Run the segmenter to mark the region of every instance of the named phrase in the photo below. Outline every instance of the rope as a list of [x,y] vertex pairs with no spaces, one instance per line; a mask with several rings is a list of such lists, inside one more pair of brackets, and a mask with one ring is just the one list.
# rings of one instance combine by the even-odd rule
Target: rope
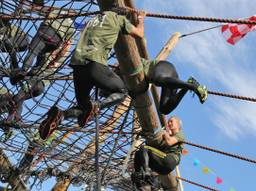
[[228,97],[230,98],[243,100],[247,101],[256,102],[256,98],[254,98],[242,96],[229,94],[220,92],[208,91],[208,94],[216,95],[219,96]]
[[59,19],[72,18],[77,17],[88,16],[95,15],[101,13],[101,11],[92,11],[94,12],[89,12],[77,14],[65,14],[56,16],[42,17],[36,17],[24,16],[10,15],[6,15],[0,14],[0,19],[9,20],[13,19],[20,20],[50,20]]
[[101,178],[101,182],[103,183],[105,175],[106,175],[107,169],[110,163],[115,151],[116,151],[116,147],[118,143],[118,141],[119,139],[122,134],[122,132],[126,122],[127,122],[127,117],[128,119],[130,109],[131,107],[131,102],[130,102],[125,115],[123,121],[119,127],[117,128],[119,129],[117,133],[118,134],[116,138],[115,137],[115,141],[113,147],[113,148],[109,157],[107,163],[104,168],[102,172]]
[[200,145],[185,141],[182,142],[188,145],[200,148],[206,150],[217,153],[228,156],[234,158],[235,158],[246,161],[252,163],[256,164],[256,160],[251,159],[238,155],[229,153],[215,149],[208,147]]
[[[248,24],[256,25],[256,21],[252,21],[240,19],[232,19],[214,18],[205,17],[187,16],[179,16],[164,14],[150,13],[146,13],[147,18],[148,17],[163,18],[167,19],[184,20],[196,21],[209,22],[227,23]],[[141,11],[128,7],[124,7],[126,8],[120,9],[118,10],[122,12],[128,12],[126,11],[133,13],[137,13],[137,14]]]
[[185,34],[181,35],[180,38],[186,37],[192,35],[196,34],[210,30],[221,27],[222,26],[224,25],[218,25],[213,27],[212,27],[200,30]]
[[214,188],[211,188],[207,186],[194,182],[181,177],[176,177],[176,178],[188,183],[192,184],[205,189],[213,191],[220,191]]
[[[99,163],[99,147],[100,149],[99,140],[99,117],[98,112],[99,111],[95,112],[95,121],[96,125],[95,140],[95,162],[96,184],[96,191],[100,191],[101,189],[101,177]],[[98,88],[96,88],[95,97],[95,101],[98,101]]]

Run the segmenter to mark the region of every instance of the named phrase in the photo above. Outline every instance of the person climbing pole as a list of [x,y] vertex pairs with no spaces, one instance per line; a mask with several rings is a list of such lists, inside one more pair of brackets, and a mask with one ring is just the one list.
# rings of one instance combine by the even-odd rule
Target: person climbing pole
[[[151,175],[153,171],[154,172],[160,175],[167,175],[174,170],[176,166],[180,163],[181,157],[181,153],[183,149],[183,145],[182,142],[186,139],[182,130],[182,122],[178,117],[174,116],[168,120],[168,126],[163,128],[160,127],[154,130],[154,132],[146,137],[146,145],[142,146],[135,154],[134,161],[134,166],[135,172],[132,173],[132,180],[138,190],[142,190],[143,186],[152,185],[153,180]],[[161,183],[163,185],[167,185],[162,183]],[[166,190],[167,188],[163,188]]]
[[191,77],[185,82],[179,79],[179,77],[175,67],[173,64],[165,60],[148,60],[141,58],[141,64],[138,70],[128,75],[134,75],[138,74],[142,69],[145,74],[145,78],[146,82],[151,83],[162,88],[160,103],[159,110],[164,114],[168,114],[176,108],[182,99],[189,90],[193,91],[198,97],[200,102],[203,104],[206,100],[208,94],[206,86],[200,85],[197,80]]
[[[76,101],[77,99],[77,106],[73,110],[61,111],[58,107],[54,106],[51,108],[47,114],[48,117],[42,122],[40,127],[41,137],[45,139],[47,137],[57,128],[63,118],[69,118],[73,114],[75,114],[71,117],[77,118],[79,126],[82,127],[89,121],[97,110],[112,106],[122,101],[128,94],[127,90],[121,78],[112,71],[107,65],[108,56],[110,52],[117,40],[119,32],[141,38],[144,38],[144,22],[145,12],[140,12],[138,15],[138,23],[135,27],[125,16],[120,15],[113,11],[110,10],[118,4],[113,0],[104,10],[89,21],[86,27],[81,34],[80,39],[72,56],[70,65],[73,69],[73,73]],[[111,93],[108,97],[101,102],[102,103],[90,101],[90,92],[94,86],[95,86]]]

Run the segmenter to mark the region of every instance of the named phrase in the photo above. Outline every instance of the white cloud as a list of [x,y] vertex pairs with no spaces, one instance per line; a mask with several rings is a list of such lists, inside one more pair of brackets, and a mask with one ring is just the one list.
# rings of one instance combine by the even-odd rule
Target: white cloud
[[[247,39],[243,39],[235,46],[227,44],[217,28],[212,31],[206,32],[182,39],[176,48],[174,53],[178,59],[179,64],[185,63],[184,67],[188,67],[188,62],[200,75],[200,79],[206,81],[210,84],[212,83],[219,84],[220,88],[227,92],[234,92],[237,94],[255,97],[256,93],[255,85],[256,79],[255,73],[256,67],[253,62],[255,59],[253,53],[248,51],[255,48],[248,45],[251,39],[249,33]],[[251,15],[256,14],[254,8],[256,5],[256,1],[244,0],[229,0],[223,1],[217,0],[213,1],[197,0],[190,1],[190,0],[171,1],[161,0],[151,0],[149,4],[147,0],[141,1],[146,10],[161,12],[177,15],[206,16],[224,18],[236,18],[247,17]],[[256,135],[256,123],[255,118],[256,110],[256,106],[250,103],[229,101],[224,100],[220,101],[213,99],[209,99],[209,105],[214,106],[210,109],[214,116],[213,121],[226,135],[234,139],[249,133]],[[183,33],[188,33],[209,26],[214,26],[218,24],[214,24],[191,22],[176,22],[158,21],[151,21],[161,29],[160,34],[163,38],[167,39],[170,35],[170,31],[183,31]]]

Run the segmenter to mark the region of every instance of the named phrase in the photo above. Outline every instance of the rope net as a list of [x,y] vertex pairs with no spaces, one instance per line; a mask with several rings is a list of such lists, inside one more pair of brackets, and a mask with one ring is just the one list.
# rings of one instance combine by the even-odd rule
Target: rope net
[[[75,105],[74,86],[70,78],[72,70],[68,66],[72,52],[79,39],[79,32],[83,29],[84,25],[91,17],[85,13],[99,10],[97,2],[92,0],[82,1],[48,1],[44,7],[39,7],[32,6],[32,1],[21,1],[11,0],[9,1],[1,1],[0,11],[1,15],[8,16],[18,16],[30,18],[26,20],[14,19],[8,20],[9,25],[18,27],[21,32],[15,36],[18,38],[28,38],[30,43],[36,33],[40,25],[45,20],[36,18],[45,18],[50,17],[50,11],[68,11],[77,15],[86,15],[81,17],[73,17],[71,28],[72,34],[68,37],[64,33],[65,41],[60,45],[66,52],[55,51],[55,55],[47,54],[46,63],[48,64],[52,62],[52,68],[43,68],[36,76],[36,82],[44,81],[44,91],[39,95],[23,102],[21,121],[8,120],[11,108],[3,103],[1,103],[0,128],[0,141],[1,161],[4,164],[9,160],[11,172],[8,170],[6,165],[1,165],[0,170],[0,175],[2,183],[9,182],[8,180],[11,173],[19,175],[20,181],[27,185],[30,189],[39,188],[42,183],[53,176],[57,177],[56,181],[61,181],[68,177],[72,180],[72,184],[80,186],[85,184],[89,188],[93,188],[96,176],[94,168],[95,158],[95,122],[91,121],[82,129],[77,126],[76,120],[67,120],[63,121],[54,135],[46,140],[39,139],[38,128],[51,106],[57,105],[64,110]],[[112,186],[129,190],[131,183],[125,179],[121,172],[123,164],[125,158],[132,140],[133,125],[137,120],[134,116],[133,106],[129,107],[128,100],[121,105],[100,111],[99,119],[100,135],[99,164],[100,170],[105,171],[104,177],[101,177],[102,185]],[[8,93],[10,97],[17,95],[22,90],[29,92],[32,88],[30,84],[31,79],[35,79],[35,75],[26,76],[25,80],[15,85],[11,84],[10,79],[13,59],[2,40],[1,47],[2,51],[0,55],[1,65],[0,75],[1,95]],[[20,51],[15,48],[17,63],[21,66],[30,50],[27,49]],[[70,42],[67,49],[64,42]],[[114,60],[114,53],[108,58]],[[23,169],[19,172],[17,169]]]

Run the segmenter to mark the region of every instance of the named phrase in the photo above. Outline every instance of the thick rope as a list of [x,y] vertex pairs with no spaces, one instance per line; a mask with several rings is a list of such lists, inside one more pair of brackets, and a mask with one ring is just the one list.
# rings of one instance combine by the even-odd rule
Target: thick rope
[[205,189],[213,191],[220,191],[214,188],[211,188],[207,186],[194,182],[181,177],[176,177],[176,178],[188,183],[192,184]]
[[[163,18],[167,19],[184,20],[196,21],[209,22],[227,23],[247,24],[249,24],[256,25],[256,22],[254,21],[245,20],[241,19],[231,19],[213,18],[204,17],[186,16],[179,16],[164,14],[150,13],[146,13],[146,16],[149,17]],[[118,10],[122,12],[126,11],[134,13],[138,13],[140,12],[139,10],[128,7],[123,8],[125,9],[120,9]]]
[[[241,19],[233,19],[213,18],[206,17],[186,16],[179,16],[164,14],[150,13],[146,13],[146,16],[149,17],[163,18],[167,19],[184,20],[196,21],[207,22],[229,23],[246,24],[256,25],[256,21],[252,21]],[[49,17],[46,18],[42,17],[33,17],[23,16],[9,15],[5,15],[1,14],[0,17],[0,18],[5,19],[11,19],[30,20],[46,20],[59,19],[76,17],[87,16],[93,15],[101,13],[101,11],[95,11],[93,12],[89,12],[77,14],[65,14],[57,16]],[[122,12],[126,12],[139,13],[139,10],[134,9],[127,7],[124,9],[118,9],[118,11]]]
[[220,92],[208,91],[208,94],[216,95],[219,96],[228,97],[230,98],[243,100],[247,101],[256,102],[256,98],[254,98],[242,96],[230,94]]
[[13,19],[20,20],[50,20],[59,19],[72,18],[77,17],[88,16],[95,15],[101,13],[101,11],[92,11],[94,12],[89,12],[77,14],[64,14],[56,16],[40,17],[21,16],[11,15],[6,15],[0,14],[0,18],[3,19],[9,20]]
[[217,153],[228,156],[234,158],[235,158],[246,161],[252,163],[256,164],[256,160],[247,158],[239,155],[233,154],[226,152],[215,149],[208,147],[196,144],[190,142],[184,141],[183,143],[187,144],[188,145],[200,148],[206,150]]

